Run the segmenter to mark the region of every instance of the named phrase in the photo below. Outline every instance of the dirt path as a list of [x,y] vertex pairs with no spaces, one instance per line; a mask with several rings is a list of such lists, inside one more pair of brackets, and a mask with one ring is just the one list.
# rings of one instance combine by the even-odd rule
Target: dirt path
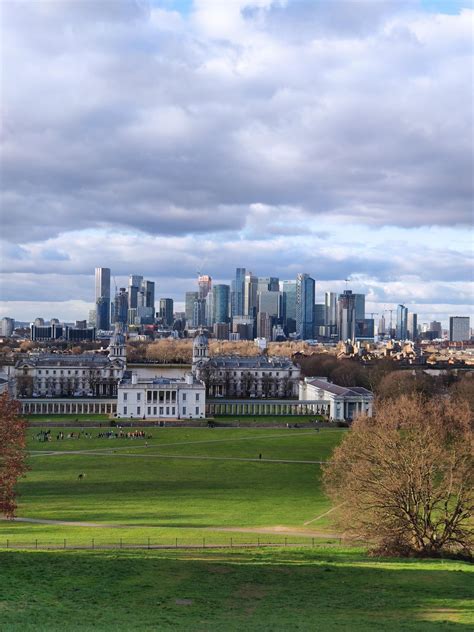
[[[195,527],[195,529],[203,531],[247,533],[274,535],[298,536],[307,537],[338,539],[342,535],[333,533],[326,533],[321,531],[305,530],[290,527],[280,526],[254,527]],[[86,527],[104,529],[166,529],[166,526],[143,525],[111,524],[80,521],[69,521],[49,519],[40,519],[17,517],[11,520],[13,522],[37,524],[67,526],[68,527]],[[173,529],[187,529],[188,527],[179,527],[174,526]],[[0,520],[7,521],[5,517],[0,517]]]
[[332,508],[326,512],[310,520],[303,523],[303,526],[306,526],[330,514],[337,509],[344,505],[346,503],[342,503]]

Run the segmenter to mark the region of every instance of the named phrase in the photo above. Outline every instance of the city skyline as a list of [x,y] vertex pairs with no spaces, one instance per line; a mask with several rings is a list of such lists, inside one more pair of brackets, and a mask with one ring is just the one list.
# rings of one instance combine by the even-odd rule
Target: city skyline
[[255,274],[291,280],[304,271],[316,279],[316,302],[323,302],[324,292],[342,293],[346,287],[366,296],[367,314],[402,304],[418,315],[418,323],[440,320],[447,329],[450,316],[470,316],[474,321],[472,271],[472,36],[473,3],[412,0],[397,2],[273,2],[266,0],[200,1],[121,0],[117,2],[2,3],[2,52],[9,61],[3,72],[2,222],[0,315],[27,322],[39,315],[69,321],[86,318],[95,301],[90,272],[98,265],[111,269],[120,288],[132,272],[154,282],[156,301],[167,296],[183,309],[185,291],[196,291],[197,270],[211,275],[216,285],[229,283],[240,264]]

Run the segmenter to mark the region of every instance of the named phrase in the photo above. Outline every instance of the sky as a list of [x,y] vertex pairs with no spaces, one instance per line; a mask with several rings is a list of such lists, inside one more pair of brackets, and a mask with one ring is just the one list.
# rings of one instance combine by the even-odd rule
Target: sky
[[140,274],[156,282],[156,297],[172,297],[180,308],[186,291],[195,290],[198,270],[211,275],[215,282],[229,282],[238,266],[258,275],[294,279],[299,271],[314,276],[318,303],[326,292],[348,289],[367,294],[367,312],[379,315],[401,302],[419,315],[419,322],[441,320],[446,327],[449,315],[474,315],[473,310],[473,2],[456,0],[70,0],[5,0],[0,3],[1,68],[1,238],[0,315],[22,320],[56,317],[67,321],[86,318],[94,300],[94,267],[110,267],[118,287],[124,285],[128,274]]

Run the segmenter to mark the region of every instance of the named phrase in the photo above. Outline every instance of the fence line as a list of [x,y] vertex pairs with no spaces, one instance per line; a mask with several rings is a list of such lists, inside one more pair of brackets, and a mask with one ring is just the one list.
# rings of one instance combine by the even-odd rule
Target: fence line
[[107,543],[96,542],[94,538],[86,543],[75,543],[66,539],[61,542],[54,543],[40,542],[37,538],[34,542],[25,543],[15,542],[9,539],[0,543],[0,549],[7,550],[33,550],[48,551],[71,550],[205,550],[215,549],[226,550],[257,548],[317,548],[335,546],[367,545],[366,542],[359,541],[355,542],[340,538],[336,540],[329,538],[327,542],[321,542],[320,538],[306,538],[305,541],[290,541],[286,538],[279,542],[264,541],[258,538],[256,542],[237,542],[231,537],[228,542],[215,543],[207,542],[204,537],[201,542],[189,543],[179,543],[177,538],[172,542],[165,543],[153,542],[149,537],[147,542],[136,543],[124,542],[121,537],[118,542]]

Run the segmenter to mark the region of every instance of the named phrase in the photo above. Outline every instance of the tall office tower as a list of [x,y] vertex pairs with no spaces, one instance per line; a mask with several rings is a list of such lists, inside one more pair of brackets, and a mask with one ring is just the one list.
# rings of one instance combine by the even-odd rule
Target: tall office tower
[[125,288],[120,288],[114,299],[114,315],[113,322],[121,324],[125,326],[128,322],[128,294]]
[[326,308],[325,304],[314,304],[314,337],[323,336],[325,335],[326,315]]
[[213,333],[214,337],[218,340],[229,340],[230,327],[228,322],[216,322],[213,327]]
[[250,273],[252,272],[247,272],[245,276],[244,289],[244,315],[248,317],[255,318],[257,310],[257,294],[258,278]]
[[0,323],[0,335],[4,336],[5,337],[11,337],[13,333],[15,326],[15,322],[13,318],[5,317],[3,317]]
[[96,310],[94,309],[90,310],[89,309],[88,318],[88,326],[91,327],[95,327],[96,325]]
[[139,275],[130,275],[129,278],[128,292],[129,302],[129,309],[136,309],[138,306],[138,295],[143,281],[143,277]]
[[185,314],[186,324],[187,328],[192,327],[194,311],[194,304],[198,298],[198,292],[185,292]]
[[296,330],[296,283],[295,279],[290,281],[284,281],[281,283],[282,299],[282,318],[284,327],[287,334],[294,333]]
[[173,299],[169,298],[160,298],[159,303],[159,315],[165,325],[170,327],[173,323],[174,304]]
[[470,332],[470,317],[451,316],[449,320],[449,340],[453,342],[462,342],[469,341],[471,337]]
[[271,341],[272,331],[272,317],[265,312],[259,312],[257,318],[257,338],[264,338],[269,341]]
[[246,269],[244,268],[236,268],[236,273],[235,278],[232,282],[231,293],[231,316],[242,316],[244,313],[244,285],[245,281]]
[[430,321],[429,331],[433,332],[435,338],[442,338],[442,327],[441,322],[437,321],[432,321],[431,323]]
[[208,295],[211,290],[212,286],[212,278],[208,275],[200,275],[198,278],[198,293],[200,299],[205,299]]
[[205,326],[212,326],[214,323],[213,319],[214,315],[214,307],[213,309],[214,301],[214,295],[212,289],[205,299],[205,313]]
[[378,335],[380,336],[384,336],[386,333],[386,325],[385,316],[382,314],[379,320],[378,325]]
[[417,313],[408,313],[407,322],[407,338],[412,341],[416,340],[418,336]]
[[355,295],[354,293],[355,299],[355,314],[356,320],[361,320],[365,319],[365,296],[364,294],[356,293]]
[[337,323],[338,319],[337,316],[338,312],[337,307],[337,293],[333,292],[325,292],[325,318],[326,336],[331,337],[335,337],[337,334]]
[[206,323],[206,299],[201,298],[197,298],[194,302],[193,307],[193,312],[192,325],[194,328],[204,326]]
[[275,277],[258,277],[257,286],[257,292],[268,291],[279,291],[279,279]]
[[407,328],[408,312],[408,308],[400,304],[397,308],[396,334],[397,340],[407,340]]
[[95,268],[95,290],[96,312],[96,327],[100,330],[110,330],[110,300],[111,296],[110,291],[110,268]]
[[229,309],[230,287],[224,284],[218,284],[213,286],[213,323],[229,323]]
[[258,293],[258,313],[266,313],[275,321],[280,318],[281,310],[281,293],[278,291],[262,291]]
[[300,339],[305,340],[314,338],[314,315],[315,293],[315,280],[306,273],[298,273],[296,281],[296,332]]
[[40,317],[36,317],[38,318],[35,318],[34,323],[35,326],[44,326],[45,324],[44,318]]
[[153,316],[155,309],[155,282],[147,280],[142,280],[139,291],[138,296],[138,303],[137,307],[145,307],[153,309]]
[[339,340],[354,340],[356,331],[355,304],[355,296],[351,290],[346,290],[338,297],[338,330]]

